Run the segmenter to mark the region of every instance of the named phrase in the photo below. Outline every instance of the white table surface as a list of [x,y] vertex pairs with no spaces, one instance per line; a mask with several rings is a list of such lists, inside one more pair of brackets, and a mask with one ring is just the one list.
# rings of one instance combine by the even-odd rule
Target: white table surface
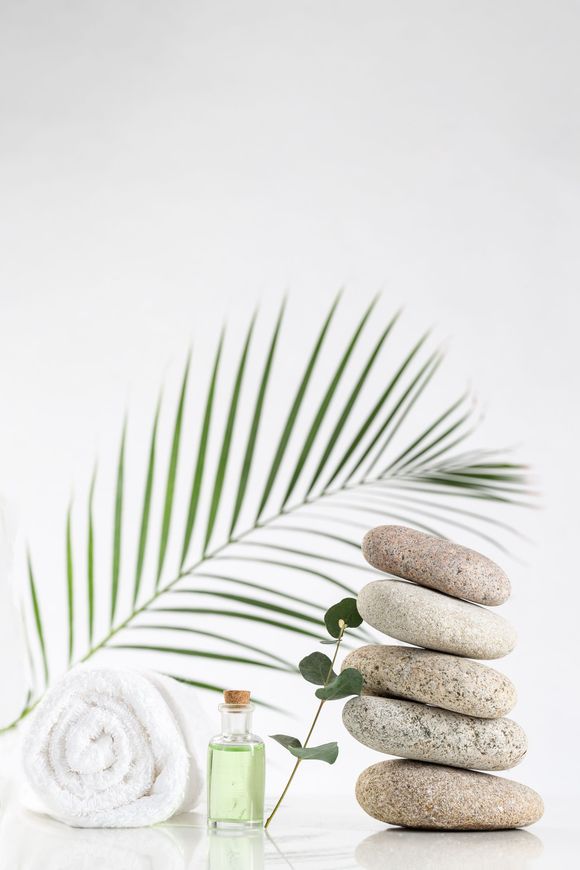
[[262,832],[234,836],[207,832],[203,813],[180,816],[168,824],[152,828],[128,830],[89,830],[73,829],[23,809],[15,799],[6,800],[0,810],[0,870],[262,870],[266,868],[287,868],[317,870],[415,870],[467,870],[521,870],[525,868],[559,870],[580,866],[580,832],[575,827],[579,808],[561,801],[548,803],[545,819],[529,830],[477,833],[431,833],[389,828],[364,815],[351,795],[328,800],[291,796],[272,824],[269,835]]

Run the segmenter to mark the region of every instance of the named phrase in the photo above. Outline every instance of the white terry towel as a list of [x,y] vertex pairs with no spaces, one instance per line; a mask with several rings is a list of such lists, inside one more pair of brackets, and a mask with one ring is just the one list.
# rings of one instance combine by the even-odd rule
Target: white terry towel
[[23,745],[23,762],[28,781],[45,810],[55,818],[75,827],[136,827],[159,823],[176,813],[191,810],[200,798],[203,780],[195,755],[194,742],[199,712],[193,692],[171,679],[151,673],[80,667],[74,670],[48,692],[33,714]]

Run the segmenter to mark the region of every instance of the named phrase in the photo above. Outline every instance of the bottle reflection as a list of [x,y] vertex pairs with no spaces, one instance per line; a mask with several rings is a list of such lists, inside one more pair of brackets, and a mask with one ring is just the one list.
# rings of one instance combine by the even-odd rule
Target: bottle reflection
[[209,831],[208,858],[208,870],[264,870],[264,834],[263,829],[244,831],[213,830]]

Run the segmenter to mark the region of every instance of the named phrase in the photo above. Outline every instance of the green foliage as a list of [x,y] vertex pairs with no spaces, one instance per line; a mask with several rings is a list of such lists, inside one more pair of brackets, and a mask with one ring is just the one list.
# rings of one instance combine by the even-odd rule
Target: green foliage
[[342,627],[356,628],[361,625],[363,621],[358,611],[356,599],[349,596],[327,610],[324,617],[325,626],[329,634],[334,638],[338,638],[341,632]]
[[298,748],[302,746],[301,741],[297,738],[287,735],[279,734],[269,736],[274,740],[285,748],[289,750],[292,748]]
[[339,700],[354,695],[360,695],[362,690],[363,680],[361,673],[356,668],[347,668],[332,680],[328,682],[321,688],[317,689],[315,693],[316,697],[322,700]]
[[288,781],[280,797],[266,823],[267,828],[280,806],[302,760],[321,760],[333,765],[338,756],[338,744],[333,742],[313,747],[308,745],[323,707],[326,701],[343,699],[352,695],[360,695],[363,684],[362,674],[356,668],[347,668],[338,675],[334,672],[334,667],[342,641],[349,626],[358,627],[362,621],[357,609],[355,600],[347,598],[327,610],[324,616],[324,623],[331,634],[338,625],[338,633],[335,639],[331,641],[335,647],[333,659],[317,651],[303,658],[299,664],[299,670],[305,680],[321,687],[314,692],[320,703],[317,710],[303,745],[298,738],[287,735],[270,735],[276,741],[297,759]]
[[299,669],[304,679],[316,685],[321,686],[325,685],[331,676],[335,678],[331,659],[327,656],[319,652],[314,652],[301,660],[299,664]]
[[338,746],[336,742],[332,742],[314,747],[303,748],[299,739],[285,735],[271,735],[271,737],[287,749],[295,757],[300,760],[319,760],[333,765],[338,756]]
[[[304,352],[304,366],[292,390],[276,388],[276,376],[287,361],[279,353],[284,324],[284,303],[266,328],[265,340],[259,340],[258,318],[252,317],[232,363],[227,366],[223,331],[210,363],[188,354],[174,406],[157,401],[143,439],[149,446],[142,471],[134,469],[134,430],[124,423],[114,468],[91,477],[88,491],[67,510],[64,530],[61,596],[66,633],[53,628],[44,610],[57,606],[54,582],[59,567],[29,562],[23,587],[24,613],[32,663],[30,684],[22,688],[26,701],[14,725],[39,701],[54,675],[111,647],[153,653],[159,671],[167,671],[166,655],[178,656],[184,670],[201,653],[219,664],[227,657],[245,665],[244,624],[273,628],[281,638],[299,635],[315,639],[323,608],[314,601],[300,601],[287,593],[287,583],[265,584],[254,570],[264,566],[301,574],[350,596],[327,614],[327,629],[337,639],[342,618],[358,639],[370,641],[373,637],[356,620],[354,601],[362,571],[373,574],[360,555],[361,530],[383,522],[398,522],[443,536],[468,532],[503,550],[498,535],[518,535],[517,530],[485,512],[485,505],[530,504],[525,466],[510,461],[502,451],[455,451],[474,430],[472,412],[464,395],[413,427],[413,416],[443,357],[423,335],[394,360],[390,344],[399,316],[383,317],[375,300],[355,319],[340,347],[332,336],[341,312],[337,296]],[[256,652],[255,659],[287,671],[271,648]],[[224,627],[215,637],[205,630],[207,618],[218,615]],[[202,401],[193,401],[190,394],[202,378]],[[202,686],[215,692],[224,688],[219,678]],[[193,684],[196,674],[177,675]],[[223,675],[231,674],[231,664],[224,664]],[[107,507],[100,496],[110,492]]]
[[290,753],[300,760],[314,760],[323,761],[329,764],[334,764],[338,756],[339,749],[337,743],[333,741],[329,743],[319,745],[315,747],[301,748],[291,748]]

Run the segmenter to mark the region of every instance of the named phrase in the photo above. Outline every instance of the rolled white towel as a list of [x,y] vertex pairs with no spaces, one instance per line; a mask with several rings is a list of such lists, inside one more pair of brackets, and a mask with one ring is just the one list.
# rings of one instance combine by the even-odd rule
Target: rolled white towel
[[199,714],[193,693],[172,679],[154,674],[131,671],[79,668],[72,671],[47,694],[33,714],[23,745],[23,762],[29,784],[50,815],[75,827],[136,827],[158,823],[177,813],[192,809],[200,798],[203,780],[195,755],[196,718]]

